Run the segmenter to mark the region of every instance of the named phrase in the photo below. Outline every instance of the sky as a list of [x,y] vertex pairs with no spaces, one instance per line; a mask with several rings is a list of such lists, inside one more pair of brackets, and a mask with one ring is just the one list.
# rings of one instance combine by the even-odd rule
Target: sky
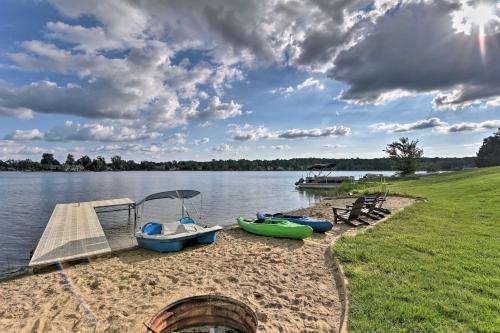
[[3,0],[0,12],[0,159],[40,159],[42,152],[50,152],[63,162],[67,154],[111,157],[118,154],[125,159],[161,161],[173,160],[250,159],[292,158],[296,157],[363,158],[383,157],[385,145],[403,136],[418,139],[426,157],[449,157],[474,156],[483,139],[500,128],[500,2],[452,0],[445,1],[279,0],[189,0],[181,1],[147,0],[86,0]]

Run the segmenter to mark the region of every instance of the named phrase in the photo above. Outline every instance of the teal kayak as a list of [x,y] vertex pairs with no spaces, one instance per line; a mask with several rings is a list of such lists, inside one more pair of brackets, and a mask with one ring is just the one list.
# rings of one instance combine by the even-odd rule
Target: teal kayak
[[264,236],[278,237],[282,238],[303,239],[311,236],[314,230],[309,226],[297,224],[286,220],[281,220],[263,219],[259,220],[251,219],[246,219],[242,217],[238,217],[237,221],[241,228],[248,232]]

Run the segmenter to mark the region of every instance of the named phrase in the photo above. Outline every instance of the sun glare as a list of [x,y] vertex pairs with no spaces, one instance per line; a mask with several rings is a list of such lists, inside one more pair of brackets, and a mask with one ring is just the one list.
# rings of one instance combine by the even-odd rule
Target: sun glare
[[495,14],[496,9],[495,6],[486,4],[479,4],[478,6],[472,7],[467,8],[464,12],[465,16],[473,23],[480,27],[485,25],[491,21],[499,19]]
[[490,3],[486,3],[482,2],[474,6],[467,5],[462,11],[458,12],[456,17],[457,19],[455,27],[461,26],[460,30],[467,34],[477,31],[478,35],[479,48],[483,62],[486,58],[486,48],[487,32],[493,28],[494,28],[492,24],[496,24],[500,22],[500,17],[497,16],[498,9],[497,5]]

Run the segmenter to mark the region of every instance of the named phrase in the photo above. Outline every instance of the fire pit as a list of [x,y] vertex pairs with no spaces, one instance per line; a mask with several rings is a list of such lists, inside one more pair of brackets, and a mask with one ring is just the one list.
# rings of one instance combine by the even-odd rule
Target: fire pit
[[223,296],[207,295],[203,295],[182,299],[167,306],[158,312],[149,322],[145,324],[149,333],[212,333],[256,333],[258,323],[256,313],[247,305],[241,302],[231,298]]

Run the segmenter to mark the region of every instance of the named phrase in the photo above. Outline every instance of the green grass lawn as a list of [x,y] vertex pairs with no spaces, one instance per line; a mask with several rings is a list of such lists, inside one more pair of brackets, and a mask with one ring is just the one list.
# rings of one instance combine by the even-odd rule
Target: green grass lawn
[[424,177],[417,180],[390,182],[390,192],[426,198],[427,202],[418,202],[363,234],[353,237],[342,237],[333,251],[343,264],[349,283],[349,328],[351,332],[500,332],[500,167],[464,171]]

